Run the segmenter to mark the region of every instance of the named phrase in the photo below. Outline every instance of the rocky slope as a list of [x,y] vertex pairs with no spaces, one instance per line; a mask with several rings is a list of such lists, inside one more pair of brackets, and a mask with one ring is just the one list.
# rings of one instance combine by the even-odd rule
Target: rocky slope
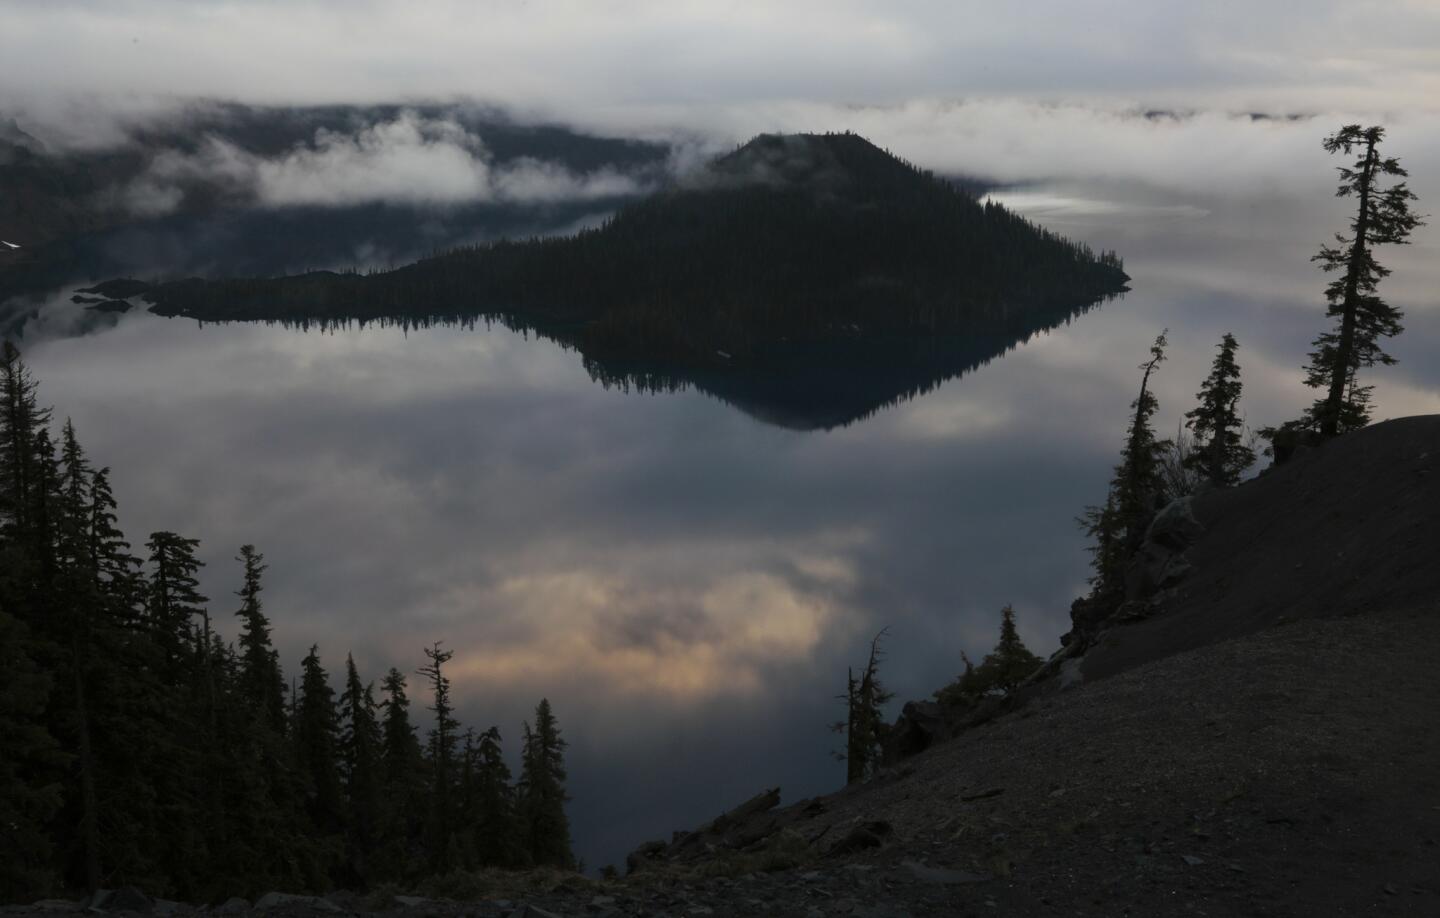
[[[603,881],[557,876],[477,876],[426,891],[436,899],[395,899],[387,890],[368,896],[230,903],[225,914],[299,915],[320,911],[383,912],[417,916],[665,915],[904,916],[942,915],[1245,916],[1440,915],[1440,562],[1440,416],[1391,421],[1345,437],[1241,487],[1196,498],[1192,515],[1204,529],[1183,552],[1190,571],[1141,604],[1146,613],[1094,623],[1026,699],[894,766],[867,785],[780,808],[778,791],[766,791],[705,827],[639,848],[625,878]],[[78,911],[76,903],[55,902],[42,907]]]

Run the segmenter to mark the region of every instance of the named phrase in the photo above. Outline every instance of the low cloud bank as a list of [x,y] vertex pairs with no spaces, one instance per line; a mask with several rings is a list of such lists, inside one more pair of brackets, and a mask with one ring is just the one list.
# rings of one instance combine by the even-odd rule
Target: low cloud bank
[[409,110],[390,121],[377,122],[349,133],[319,128],[312,141],[273,157],[258,156],[219,136],[209,134],[195,152],[166,151],[155,157],[143,174],[120,191],[121,203],[133,213],[153,217],[177,210],[196,189],[222,193],[266,207],[307,206],[348,206],[377,203],[420,205],[451,205],[485,203],[531,204],[604,199],[638,194],[646,188],[645,179],[607,167],[579,174],[558,163],[526,157],[497,161],[486,148],[481,137],[454,120],[426,117]]
[[852,130],[916,163],[939,173],[975,176],[1006,183],[1065,181],[1135,183],[1182,195],[1311,197],[1333,193],[1334,167],[1341,162],[1321,149],[1321,138],[1347,123],[1382,124],[1388,128],[1387,149],[1412,171],[1412,184],[1425,200],[1440,199],[1440,112],[1411,109],[1391,112],[1319,109],[1262,113],[1213,109],[1151,109],[1138,103],[1083,100],[1045,102],[1021,98],[917,99],[896,105],[858,106],[789,102],[702,108],[668,107],[591,112],[577,121],[583,128],[663,139],[678,131],[704,134],[720,149],[761,132]]

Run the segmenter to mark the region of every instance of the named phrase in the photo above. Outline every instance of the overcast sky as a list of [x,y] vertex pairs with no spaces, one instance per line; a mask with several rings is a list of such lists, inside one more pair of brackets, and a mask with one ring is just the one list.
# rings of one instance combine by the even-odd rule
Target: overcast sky
[[1157,2],[1153,0],[1031,0],[1022,4],[949,0],[897,3],[799,0],[783,3],[591,0],[430,0],[420,4],[368,0],[47,0],[43,3],[9,1],[0,46],[0,74],[8,88],[33,91],[207,94],[270,101],[338,101],[459,93],[543,106],[726,103],[795,99],[881,104],[920,95],[969,93],[1116,94],[1176,102],[1272,107],[1433,105],[1439,96],[1440,9],[1428,0]]
[[394,100],[465,95],[584,120],[661,124],[737,109],[756,119],[766,110],[793,104],[890,105],[907,101],[996,95],[1283,111],[1350,110],[1385,112],[1440,106],[1440,6],[1430,0],[1215,0],[1205,3],[1158,0],[1028,0],[1024,3],[965,0],[888,3],[818,0],[757,3],[681,0],[652,3],[623,0],[430,0],[424,3],[330,0],[0,0],[0,93],[10,105],[50,105],[91,95],[111,106],[147,106],[166,96],[211,96],[274,103]]

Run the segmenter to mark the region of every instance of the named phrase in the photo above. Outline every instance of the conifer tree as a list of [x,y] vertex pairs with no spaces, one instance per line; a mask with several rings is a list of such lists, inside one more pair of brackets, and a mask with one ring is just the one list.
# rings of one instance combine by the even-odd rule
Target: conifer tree
[[487,866],[508,867],[517,864],[515,802],[510,771],[503,757],[501,735],[497,727],[493,726],[479,735],[477,747],[474,830],[476,854],[481,864]]
[[337,834],[344,826],[341,783],[338,769],[339,721],[332,688],[318,656],[318,645],[313,645],[301,664],[302,674],[292,732],[297,770],[305,788],[308,814],[312,826],[323,835]]
[[165,656],[167,672],[177,673],[185,660],[199,650],[199,642],[194,636],[196,629],[193,620],[207,618],[204,605],[208,600],[198,592],[197,572],[204,564],[194,556],[199,540],[182,537],[172,532],[160,531],[151,534],[147,545],[153,570],[150,583],[149,602],[149,620],[151,632]]
[[45,547],[36,539],[37,509],[41,498],[39,484],[42,447],[38,439],[49,423],[50,411],[39,407],[36,394],[37,384],[15,347],[8,340],[0,348],[0,532],[35,565],[39,562],[39,549]]
[[[27,628],[0,605],[0,738],[0,823],[0,896],[0,902],[30,901],[48,892],[54,883],[53,860],[54,847],[49,826],[62,801],[61,773],[68,760],[46,725],[45,715],[51,690],[51,678],[34,658],[34,644]],[[0,597],[9,594],[6,585],[0,582]]]
[[1366,425],[1371,387],[1358,385],[1358,370],[1396,361],[1381,348],[1380,339],[1400,333],[1402,312],[1378,296],[1378,283],[1391,272],[1374,259],[1373,248],[1387,244],[1405,244],[1411,231],[1424,222],[1410,211],[1409,203],[1417,199],[1403,181],[1383,186],[1385,177],[1403,178],[1408,175],[1395,158],[1383,158],[1378,151],[1385,134],[1384,127],[1349,124],[1322,141],[1327,153],[1350,155],[1358,148],[1362,155],[1352,165],[1337,167],[1340,175],[1337,197],[1358,197],[1356,214],[1350,225],[1351,235],[1336,234],[1336,246],[1325,245],[1312,260],[1318,261],[1325,272],[1339,275],[1326,287],[1327,317],[1335,320],[1337,326],[1316,338],[1305,383],[1326,393],[1307,410],[1304,423],[1328,438]]
[[420,841],[425,823],[426,805],[422,755],[415,728],[409,718],[405,676],[393,666],[382,681],[382,690],[386,696],[382,704],[382,767],[388,802],[383,816],[381,854],[373,872],[377,876],[388,878],[404,876],[412,868],[412,850]]
[[56,534],[48,593],[52,605],[62,614],[67,648],[74,736],[78,757],[78,790],[85,884],[90,891],[98,888],[101,878],[101,839],[98,785],[99,765],[95,751],[94,720],[95,644],[107,633],[94,577],[89,570],[87,485],[92,472],[69,419],[63,427],[60,466],[54,499],[46,503],[53,515],[52,531]]
[[275,733],[284,734],[286,719],[285,702],[286,688],[278,660],[278,654],[272,646],[269,620],[263,613],[261,576],[268,566],[263,563],[263,556],[250,544],[241,546],[239,558],[244,568],[243,586],[237,592],[242,604],[235,614],[243,621],[239,640],[241,663],[241,690],[247,701]]
[[843,699],[846,703],[847,715],[846,720],[832,725],[832,730],[846,734],[846,745],[843,757],[847,767],[847,784],[861,783],[869,779],[879,767],[886,728],[883,708],[893,697],[893,693],[885,689],[880,680],[878,670],[883,654],[880,644],[889,629],[882,629],[872,640],[867,664],[857,679],[853,670],[847,671],[847,689]]
[[428,708],[435,716],[434,726],[429,733],[428,754],[431,782],[431,804],[427,822],[426,839],[433,869],[439,874],[451,866],[450,853],[453,815],[451,809],[454,782],[458,776],[455,768],[458,724],[454,717],[449,695],[449,681],[442,668],[453,657],[453,651],[441,650],[441,642],[437,642],[423,651],[428,661],[417,673],[429,680],[433,702]]
[[1104,505],[1088,507],[1077,522],[1092,539],[1093,597],[1108,599],[1118,596],[1123,589],[1125,567],[1140,545],[1158,502],[1164,495],[1164,484],[1161,472],[1162,455],[1168,444],[1156,438],[1151,422],[1159,404],[1149,387],[1150,377],[1165,358],[1166,332],[1162,331],[1150,348],[1151,359],[1139,366],[1143,373],[1139,395],[1131,405],[1133,413],[1125,444]]
[[562,738],[548,699],[542,699],[535,712],[535,726],[533,731],[528,722],[523,725],[524,745],[522,755],[522,769],[518,789],[518,808],[525,851],[531,864],[574,868],[568,820],[564,807],[568,799],[565,789],[566,772],[562,755],[567,744]]
[[459,746],[458,761],[459,773],[455,785],[454,817],[452,821],[454,828],[450,836],[448,861],[452,869],[471,870],[478,866],[478,856],[475,840],[475,828],[478,812],[478,792],[479,750],[474,729],[466,728]]
[[371,685],[362,683],[352,655],[347,657],[345,689],[340,700],[343,724],[339,745],[348,817],[348,859],[351,878],[362,884],[367,880],[370,856],[378,845],[382,821],[382,739]]
[[1185,467],[1202,472],[1210,482],[1217,486],[1230,486],[1238,483],[1241,475],[1255,460],[1255,453],[1242,442],[1242,422],[1236,410],[1242,389],[1239,366],[1234,359],[1238,344],[1232,334],[1226,333],[1223,337],[1210,372],[1197,395],[1200,405],[1186,413],[1186,426],[1194,431],[1196,438],[1195,449],[1185,459]]
[[1020,637],[1015,622],[1015,611],[1008,603],[1002,610],[1002,618],[999,639],[992,653],[987,655],[981,665],[981,678],[988,688],[992,688],[1008,694],[1012,691],[1042,665],[1043,661],[1028,649]]
[[96,578],[96,587],[108,608],[107,615],[117,626],[133,628],[139,624],[138,608],[142,591],[140,560],[131,554],[131,546],[118,527],[117,505],[109,481],[110,469],[104,466],[93,473],[90,480],[88,543],[91,570]]

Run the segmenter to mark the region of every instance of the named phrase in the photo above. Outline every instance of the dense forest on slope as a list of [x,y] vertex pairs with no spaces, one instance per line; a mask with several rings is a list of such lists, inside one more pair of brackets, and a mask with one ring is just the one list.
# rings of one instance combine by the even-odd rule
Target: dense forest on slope
[[[8,341],[0,358],[0,864],[0,904],[69,890],[136,885],[153,894],[206,902],[277,888],[320,891],[446,876],[481,867],[574,866],[565,811],[564,743],[548,700],[522,728],[521,773],[512,781],[497,728],[469,731],[457,723],[446,666],[452,654],[438,643],[422,650],[426,663],[415,671],[428,714],[412,712],[407,675],[392,667],[375,688],[350,657],[338,696],[314,646],[301,662],[298,683],[287,683],[264,606],[264,557],[251,546],[241,546],[238,599],[222,605],[199,595],[198,541],[165,530],[150,534],[142,557],[120,532],[108,468],[93,465],[68,421],[56,437],[28,370]],[[222,640],[212,613],[240,622],[236,642]]]
[[[193,279],[156,285],[144,293],[157,313],[212,321],[267,320],[309,326],[373,321],[415,324],[487,320],[538,332],[581,350],[597,379],[660,389],[691,383],[794,426],[834,426],[972,367],[1029,336],[1124,290],[1127,277],[1114,253],[1097,254],[889,154],[855,134],[816,135],[762,135],[664,191],[623,207],[601,227],[570,236],[499,242],[459,249],[399,269],[371,274],[316,272],[291,277],[215,280]],[[832,399],[836,372],[865,375],[874,370],[880,377],[840,404],[813,404],[794,397],[795,387]],[[819,372],[822,384],[805,382]]]

